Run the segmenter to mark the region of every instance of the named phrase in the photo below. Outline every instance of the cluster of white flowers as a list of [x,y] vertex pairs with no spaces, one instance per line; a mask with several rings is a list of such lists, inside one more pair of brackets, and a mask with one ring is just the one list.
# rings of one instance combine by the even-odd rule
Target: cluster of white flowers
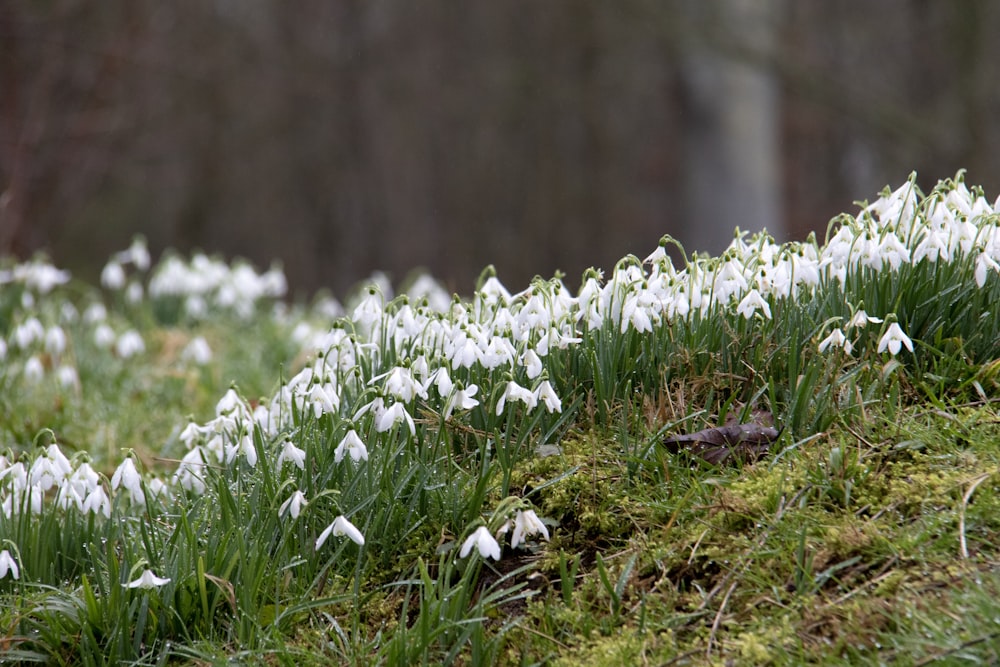
[[144,506],[147,492],[155,496],[169,493],[163,481],[153,478],[148,483],[143,481],[131,458],[126,458],[116,471],[110,482],[97,473],[86,460],[74,464],[61,450],[58,444],[54,443],[47,446],[42,455],[36,457],[27,464],[21,461],[11,463],[6,457],[0,456],[0,510],[6,518],[23,513],[38,514],[42,512],[45,499],[51,495],[59,508],[76,510],[84,514],[92,514],[109,518],[111,513],[111,496],[120,488],[128,491],[133,502]]
[[[717,258],[697,257],[677,269],[667,255],[668,238],[643,260],[629,256],[618,263],[606,280],[600,271],[588,271],[575,297],[559,278],[540,280],[513,294],[494,276],[487,278],[469,301],[452,298],[429,277],[416,280],[405,297],[391,299],[388,283],[365,289],[334,328],[320,331],[303,322],[294,330],[295,339],[315,347],[313,360],[280,387],[276,394],[253,408],[231,389],[218,403],[215,418],[204,424],[190,423],[179,436],[188,450],[171,480],[171,486],[193,493],[205,493],[205,466],[242,462],[254,468],[260,456],[272,457],[278,466],[305,471],[305,451],[295,443],[302,416],[325,420],[338,436],[335,463],[362,466],[384,437],[422,439],[419,415],[436,414],[443,423],[464,420],[472,410],[499,417],[535,412],[560,413],[564,406],[546,362],[553,351],[568,349],[598,331],[611,335],[645,335],[673,321],[723,312],[755,322],[771,319],[784,300],[809,298],[820,288],[841,285],[860,272],[895,272],[910,264],[973,260],[975,282],[982,288],[992,272],[1000,272],[1000,200],[992,204],[958,180],[921,201],[912,180],[851,216],[842,216],[839,227],[822,247],[814,242],[777,244],[765,234],[736,236],[728,249]],[[261,298],[281,296],[287,290],[283,274],[276,267],[260,275],[247,265],[229,265],[197,254],[189,262],[169,256],[156,269],[149,286],[150,297],[180,296],[189,315],[199,317],[218,307],[249,316]],[[87,481],[87,474],[60,485],[74,475],[55,454],[45,454],[28,469],[20,462],[0,469],[5,514],[23,507],[34,511],[50,485],[59,483],[62,504],[105,514],[106,497],[87,500],[104,485]],[[817,344],[821,353],[836,349],[852,355],[861,337],[851,337],[868,324],[882,325],[876,352],[898,355],[915,347],[893,313],[865,313],[862,304],[844,304],[849,317]],[[55,360],[65,345],[65,336],[36,320],[24,319],[0,349],[1,360],[8,347],[45,349]],[[126,357],[143,351],[141,336],[113,332],[97,304],[86,311],[83,320],[94,327],[94,342]],[[36,265],[0,274],[0,284],[18,280],[41,293],[64,280],[63,274]],[[110,489],[126,489],[132,501],[141,504],[152,483],[141,484],[134,464],[117,472]],[[496,536],[476,530],[461,547],[464,556],[475,546],[484,555],[500,554]],[[545,528],[528,509],[513,522],[513,543]],[[317,542],[317,548],[330,534],[347,536],[362,545],[364,537],[345,517],[338,517]],[[295,520],[309,500],[294,488],[279,512]],[[119,268],[130,262],[140,269],[149,260],[140,244],[112,260]],[[205,340],[194,339],[184,354],[195,363],[205,363],[212,356]],[[113,267],[103,281],[111,288],[125,285]],[[331,314],[342,310],[334,301],[324,306]],[[34,476],[35,464],[52,470]],[[25,364],[25,378],[39,373]]]
[[26,307],[30,306],[33,302],[33,295],[45,295],[57,286],[67,283],[70,279],[70,272],[58,269],[42,259],[32,261],[18,264],[11,269],[0,270],[0,287],[9,284],[21,284],[28,290],[22,298],[27,300]]
[[220,311],[231,312],[243,318],[249,318],[255,313],[258,302],[265,299],[276,299],[284,296],[287,290],[287,283],[283,272],[277,265],[260,274],[250,265],[240,262],[231,265],[220,259],[197,253],[187,262],[176,256],[168,256],[159,262],[149,283],[149,295],[155,299],[169,297],[182,298],[185,314],[197,320]]

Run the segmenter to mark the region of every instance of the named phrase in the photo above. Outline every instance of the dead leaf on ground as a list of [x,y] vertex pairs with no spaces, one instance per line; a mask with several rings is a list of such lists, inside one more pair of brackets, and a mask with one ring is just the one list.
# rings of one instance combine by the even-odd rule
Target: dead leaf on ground
[[766,426],[756,422],[737,424],[728,423],[724,426],[706,429],[695,433],[671,436],[664,439],[663,443],[672,453],[686,450],[714,465],[719,465],[731,460],[752,461],[767,453],[771,445],[780,436],[780,431],[770,426]]

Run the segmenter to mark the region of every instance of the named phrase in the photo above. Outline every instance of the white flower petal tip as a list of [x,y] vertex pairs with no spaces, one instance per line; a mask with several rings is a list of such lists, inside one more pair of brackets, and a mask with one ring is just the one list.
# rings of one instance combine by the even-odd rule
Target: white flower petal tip
[[145,569],[138,579],[123,585],[123,587],[133,589],[141,589],[148,590],[163,586],[170,582],[171,578],[163,578],[156,576],[150,569]]

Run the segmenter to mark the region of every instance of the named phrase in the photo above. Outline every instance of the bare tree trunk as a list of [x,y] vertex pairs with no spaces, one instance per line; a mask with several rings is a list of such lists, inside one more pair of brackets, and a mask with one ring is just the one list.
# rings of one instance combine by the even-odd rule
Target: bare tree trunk
[[767,54],[773,53],[782,0],[725,0],[707,5],[694,0],[686,6],[699,37],[689,41],[681,63],[685,111],[682,117],[685,231],[683,240],[688,251],[720,252],[730,241],[735,227],[753,232],[766,228],[775,238],[784,239],[779,108],[780,102],[779,81],[769,68]]

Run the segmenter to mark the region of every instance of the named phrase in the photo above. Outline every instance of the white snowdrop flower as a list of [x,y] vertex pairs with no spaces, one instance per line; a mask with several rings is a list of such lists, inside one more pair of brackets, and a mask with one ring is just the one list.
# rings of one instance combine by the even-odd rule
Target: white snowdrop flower
[[231,464],[235,459],[237,455],[241,455],[246,459],[247,463],[251,467],[255,467],[258,459],[256,449],[251,434],[243,434],[236,443],[225,447],[225,460],[227,464]]
[[23,376],[26,381],[33,384],[39,382],[43,379],[45,372],[43,363],[39,357],[32,355],[25,363],[23,370]]
[[644,292],[640,293],[631,293],[625,300],[621,312],[621,319],[620,332],[624,334],[630,324],[634,328],[637,333],[651,332],[653,329],[653,322],[651,316],[651,312],[645,299],[643,298]]
[[335,392],[328,392],[323,384],[315,383],[310,389],[308,396],[310,402],[313,408],[314,416],[318,419],[324,414],[333,414],[337,413],[339,406],[339,395]]
[[377,289],[372,287],[358,305],[357,305],[352,313],[352,320],[363,329],[367,330],[371,328],[373,324],[382,318],[383,312],[382,298]]
[[852,317],[847,326],[849,328],[863,328],[868,323],[873,323],[878,324],[884,321],[880,318],[868,316],[866,312],[862,309],[857,311]]
[[415,424],[413,418],[406,410],[404,404],[396,402],[386,408],[381,415],[376,417],[376,430],[379,432],[386,432],[398,424],[402,423],[406,424],[411,434],[415,436]]
[[853,349],[853,345],[846,337],[840,328],[836,328],[824,339],[818,344],[818,351],[823,354],[829,347],[842,347],[849,356]]
[[359,407],[358,409],[351,418],[351,421],[356,422],[364,415],[371,411],[377,423],[385,411],[384,399],[380,396],[367,403]]
[[105,306],[102,303],[96,302],[90,304],[85,310],[83,316],[84,324],[93,325],[105,321],[107,318],[107,311]]
[[145,351],[145,345],[141,336],[136,330],[129,330],[122,334],[117,340],[115,344],[115,351],[118,356],[124,359],[130,358]]
[[335,450],[335,462],[340,463],[348,454],[354,462],[358,462],[362,460],[368,460],[368,452],[366,446],[354,429],[350,429],[340,442]]
[[32,262],[18,266],[15,270],[26,287],[42,295],[49,293],[54,287],[67,283],[70,279],[70,273],[64,270],[60,270],[51,265],[41,262]]
[[893,270],[898,270],[902,264],[910,262],[910,252],[895,233],[887,233],[879,244],[877,252],[889,263]]
[[101,273],[100,280],[101,284],[106,288],[110,290],[119,290],[125,285],[126,279],[126,275],[122,266],[119,262],[112,260],[106,264]]
[[856,243],[855,258],[864,266],[872,269],[877,272],[882,270],[884,258],[880,250],[880,244],[872,238],[870,234],[866,233],[864,237],[858,238]]
[[191,294],[185,298],[183,309],[186,315],[196,320],[204,319],[208,313],[208,305],[205,299],[200,294]]
[[744,297],[737,307],[737,313],[744,316],[748,320],[752,318],[754,314],[758,309],[762,311],[765,317],[770,320],[772,317],[770,307],[756,288],[749,291]]
[[305,470],[305,460],[306,452],[302,449],[298,447],[289,440],[285,440],[282,449],[277,459],[277,467],[281,467],[286,462],[291,462],[301,470]]
[[543,369],[543,363],[536,351],[532,348],[528,348],[521,357],[521,363],[526,369],[528,379],[534,379],[540,375]]
[[206,458],[203,449],[199,446],[191,450],[182,458],[181,463],[172,478],[173,484],[200,495],[205,493],[206,486],[201,472],[206,464]]
[[549,380],[545,379],[539,385],[534,394],[536,401],[541,400],[549,413],[557,412],[561,413],[562,409],[561,400],[556,393]]
[[230,388],[217,403],[215,408],[217,416],[236,414],[242,415],[247,412],[246,406],[234,388]]
[[156,498],[164,497],[168,499],[171,495],[169,486],[160,478],[154,477],[147,483],[146,487],[151,497]]
[[912,353],[913,347],[911,339],[907,336],[896,322],[892,322],[889,326],[886,332],[880,340],[877,351],[882,354],[887,348],[891,355],[896,356],[901,350],[903,346]]
[[138,270],[145,271],[150,267],[151,259],[144,237],[136,237],[128,249],[117,254],[116,258],[119,262],[126,263],[131,262]]
[[748,283],[743,273],[743,269],[735,259],[729,259],[722,266],[717,273],[713,285],[713,291],[717,299],[723,303],[728,302],[731,296],[743,294],[748,288]]
[[57,357],[62,355],[66,348],[67,342],[67,338],[63,329],[58,326],[53,326],[48,329],[45,334],[44,343],[45,350],[50,354]]
[[70,485],[64,485],[59,488],[56,498],[56,505],[61,509],[76,508],[78,511],[82,509],[83,499],[75,488]]
[[480,348],[483,350],[480,358],[484,368],[491,370],[504,366],[512,366],[516,357],[516,351],[512,343],[508,338],[499,336],[491,336],[485,346]]
[[98,485],[85,496],[80,508],[83,513],[101,514],[106,518],[110,518],[111,503],[102,486]]
[[515,381],[510,380],[507,385],[496,406],[495,413],[498,416],[503,413],[507,401],[522,401],[530,410],[535,408],[538,400],[533,391],[519,385]]
[[976,283],[978,287],[982,288],[985,284],[988,273],[990,270],[1000,273],[1000,265],[986,252],[981,252],[976,258],[974,274]]
[[32,463],[29,472],[31,486],[43,492],[47,492],[54,487],[60,486],[65,478],[65,474],[48,456],[42,456],[35,459]]
[[6,578],[9,576],[14,580],[18,580],[20,575],[19,566],[8,550],[4,550],[0,552],[0,579]]
[[480,361],[482,352],[474,340],[468,337],[464,337],[456,347],[451,357],[452,369],[456,370],[461,367],[470,368],[474,364]]
[[192,449],[196,443],[200,441],[206,433],[205,428],[194,422],[189,422],[187,426],[182,430],[178,437],[181,442],[183,442],[188,450]]
[[504,286],[496,276],[490,276],[483,284],[476,296],[476,300],[481,300],[485,305],[490,306],[498,305],[503,306],[507,306],[511,300],[511,294]]
[[113,329],[108,324],[101,322],[103,323],[98,324],[94,331],[93,338],[95,344],[98,348],[107,349],[114,345],[117,337]]
[[213,353],[208,343],[205,338],[201,336],[197,336],[190,341],[185,347],[181,354],[182,359],[192,362],[197,365],[207,365],[212,359]]
[[516,317],[519,324],[526,326],[527,328],[540,331],[549,328],[552,315],[549,309],[546,305],[541,295],[536,293],[532,295],[518,313]]
[[71,462],[63,453],[57,444],[53,443],[46,447],[45,456],[52,464],[54,469],[57,473],[60,480],[68,477],[72,474],[74,470]]
[[[413,376],[409,369],[397,366],[389,372],[384,385],[385,394],[393,396],[406,403],[410,402],[417,396],[427,400],[427,395],[426,391],[423,387]],[[379,379],[380,378],[374,378],[369,384]]]
[[455,409],[466,410],[470,409],[479,405],[479,401],[473,397],[478,391],[478,386],[472,383],[469,387],[457,389],[446,401],[445,407],[443,413],[443,419],[447,420],[451,415]]
[[661,240],[656,249],[641,262],[645,265],[659,263],[665,261],[670,261],[666,253],[666,247],[667,243],[665,238]]
[[446,366],[440,366],[431,376],[431,380],[437,389],[438,395],[443,398],[451,395],[454,385],[451,379]]
[[23,350],[28,348],[36,341],[44,339],[45,335],[45,329],[37,318],[31,317],[15,328],[13,333],[12,338],[19,348]]
[[296,490],[279,508],[279,516],[284,515],[287,510],[292,519],[297,519],[301,512],[302,508],[306,506],[308,502],[303,492]]
[[925,258],[932,263],[936,263],[939,258],[944,262],[952,262],[952,253],[948,245],[947,236],[943,228],[933,227],[926,230],[922,239],[915,249],[912,256],[912,261],[915,264]]
[[140,505],[145,505],[145,495],[142,486],[142,481],[140,476],[131,457],[126,457],[118,467],[112,477],[111,482],[112,489],[117,489],[123,487],[129,491],[134,502]]
[[513,531],[511,537],[511,547],[515,548],[524,541],[524,537],[538,534],[542,535],[547,542],[549,539],[549,534],[547,528],[534,511],[530,510],[517,511],[513,523]]
[[341,514],[320,534],[315,543],[315,549],[318,551],[332,533],[335,536],[346,536],[361,547],[365,544],[365,539],[361,532],[348,520]]
[[0,336],[0,362],[6,358],[8,348],[5,340]]
[[56,369],[56,377],[61,387],[68,389],[79,388],[80,384],[78,373],[75,367],[67,364],[63,364]]
[[128,285],[125,291],[125,298],[126,302],[132,305],[137,305],[141,303],[144,296],[144,292],[142,284],[137,281],[131,281]]
[[149,590],[161,587],[169,583],[172,579],[168,578],[161,578],[157,576],[149,569],[145,569],[140,576],[140,577],[133,581],[123,585],[124,588]]
[[464,541],[459,554],[460,558],[468,557],[474,546],[483,558],[492,558],[498,561],[501,556],[501,549],[498,542],[485,526],[480,526],[471,534]]

